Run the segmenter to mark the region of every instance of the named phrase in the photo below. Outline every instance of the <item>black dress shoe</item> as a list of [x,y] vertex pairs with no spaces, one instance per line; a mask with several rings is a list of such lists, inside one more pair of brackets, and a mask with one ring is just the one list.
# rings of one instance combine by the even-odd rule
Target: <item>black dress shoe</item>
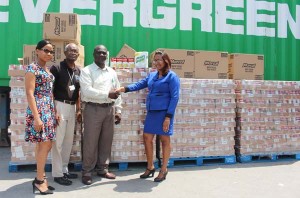
[[69,178],[62,176],[64,177],[54,177],[54,181],[59,184],[61,185],[68,186],[72,184],[72,181],[68,179]]
[[91,185],[92,183],[92,178],[89,176],[82,176],[82,183],[86,185]]
[[115,179],[116,177],[116,175],[112,173],[110,173],[108,172],[103,174],[97,173],[98,176],[109,179]]
[[74,173],[68,173],[70,172],[66,173],[62,173],[65,175],[63,176],[69,179],[74,179],[78,178],[78,175]]

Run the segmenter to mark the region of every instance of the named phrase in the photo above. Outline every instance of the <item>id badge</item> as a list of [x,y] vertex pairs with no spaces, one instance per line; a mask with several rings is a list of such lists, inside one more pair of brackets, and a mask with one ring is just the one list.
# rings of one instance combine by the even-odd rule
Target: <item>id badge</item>
[[74,91],[75,90],[75,86],[74,85],[70,85],[69,88],[70,91]]

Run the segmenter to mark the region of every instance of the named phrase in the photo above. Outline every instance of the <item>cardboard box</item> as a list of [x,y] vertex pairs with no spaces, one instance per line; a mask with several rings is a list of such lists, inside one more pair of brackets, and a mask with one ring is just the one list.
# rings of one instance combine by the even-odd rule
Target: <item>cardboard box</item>
[[134,58],[135,56],[136,51],[128,45],[126,44],[125,43],[117,55],[116,58]]
[[151,53],[151,61],[153,60],[155,51],[159,51],[166,52],[169,56],[171,60],[172,71],[173,71],[181,78],[194,78],[195,74],[194,73],[194,59],[195,51],[191,50],[168,49],[163,48],[160,48]]
[[[58,64],[65,59],[64,50],[66,45],[72,42],[73,41],[62,41],[52,40],[54,41],[50,41],[53,46],[55,53],[52,60],[48,62],[46,64],[48,67],[53,65]],[[76,62],[74,63],[78,66],[84,67],[84,46],[77,44],[77,45],[79,49],[79,57],[78,57]]]
[[[66,45],[74,41],[64,41],[52,40],[50,41],[53,46],[55,54],[54,55],[51,61],[50,61],[45,64],[49,67],[50,67],[53,65],[58,64],[65,59],[64,50]],[[36,46],[34,45],[24,45],[23,50],[23,61],[24,65],[28,65],[35,61],[36,61]],[[79,54],[80,54],[75,64],[79,66],[84,67],[84,46],[77,44],[77,45],[79,49]]]
[[74,42],[78,45],[81,41],[81,26],[78,15],[73,13],[44,13],[43,28],[43,35],[44,39],[59,40],[69,40]]
[[36,45],[23,45],[23,63],[24,65],[28,65],[35,61],[36,61],[37,57],[36,52]]
[[203,51],[196,51],[195,54],[195,78],[204,79],[227,79],[228,77],[228,52],[223,52]]
[[264,57],[263,55],[251,54],[230,54],[229,59],[229,78],[231,79],[235,79],[240,80],[238,79],[255,80],[263,80],[264,78]]

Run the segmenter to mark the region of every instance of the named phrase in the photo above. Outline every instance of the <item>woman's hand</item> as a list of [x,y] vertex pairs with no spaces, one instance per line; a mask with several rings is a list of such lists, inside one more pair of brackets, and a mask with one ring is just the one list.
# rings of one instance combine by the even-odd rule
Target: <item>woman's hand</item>
[[43,123],[39,117],[38,117],[34,119],[34,130],[39,133],[40,132],[43,130]]
[[163,123],[163,130],[166,134],[169,130],[170,122],[170,118],[168,117],[166,117]]
[[58,113],[56,113],[55,116],[56,122],[56,126],[58,126],[60,122],[60,118],[61,119]]
[[117,92],[125,92],[125,88],[123,87],[121,87],[115,90]]
[[78,123],[81,123],[82,121],[82,116],[81,111],[77,111],[76,114],[76,118]]

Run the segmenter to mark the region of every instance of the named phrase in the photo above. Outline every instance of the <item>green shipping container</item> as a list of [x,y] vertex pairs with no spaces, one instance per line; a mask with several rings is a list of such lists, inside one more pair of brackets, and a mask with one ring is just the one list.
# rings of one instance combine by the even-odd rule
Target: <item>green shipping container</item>
[[111,56],[115,56],[125,43],[139,51],[147,51],[151,52],[157,48],[167,48],[222,51],[233,53],[263,54],[265,58],[265,80],[300,80],[300,0],[75,0],[0,0],[0,66],[0,86],[8,86],[9,79],[7,72],[9,64],[18,64],[17,58],[22,57],[22,44],[35,44],[42,39],[42,28],[43,12],[77,13],[80,17],[82,28],[82,37],[81,42],[85,47],[85,65],[89,64],[93,61],[92,52],[96,44],[106,44]]

